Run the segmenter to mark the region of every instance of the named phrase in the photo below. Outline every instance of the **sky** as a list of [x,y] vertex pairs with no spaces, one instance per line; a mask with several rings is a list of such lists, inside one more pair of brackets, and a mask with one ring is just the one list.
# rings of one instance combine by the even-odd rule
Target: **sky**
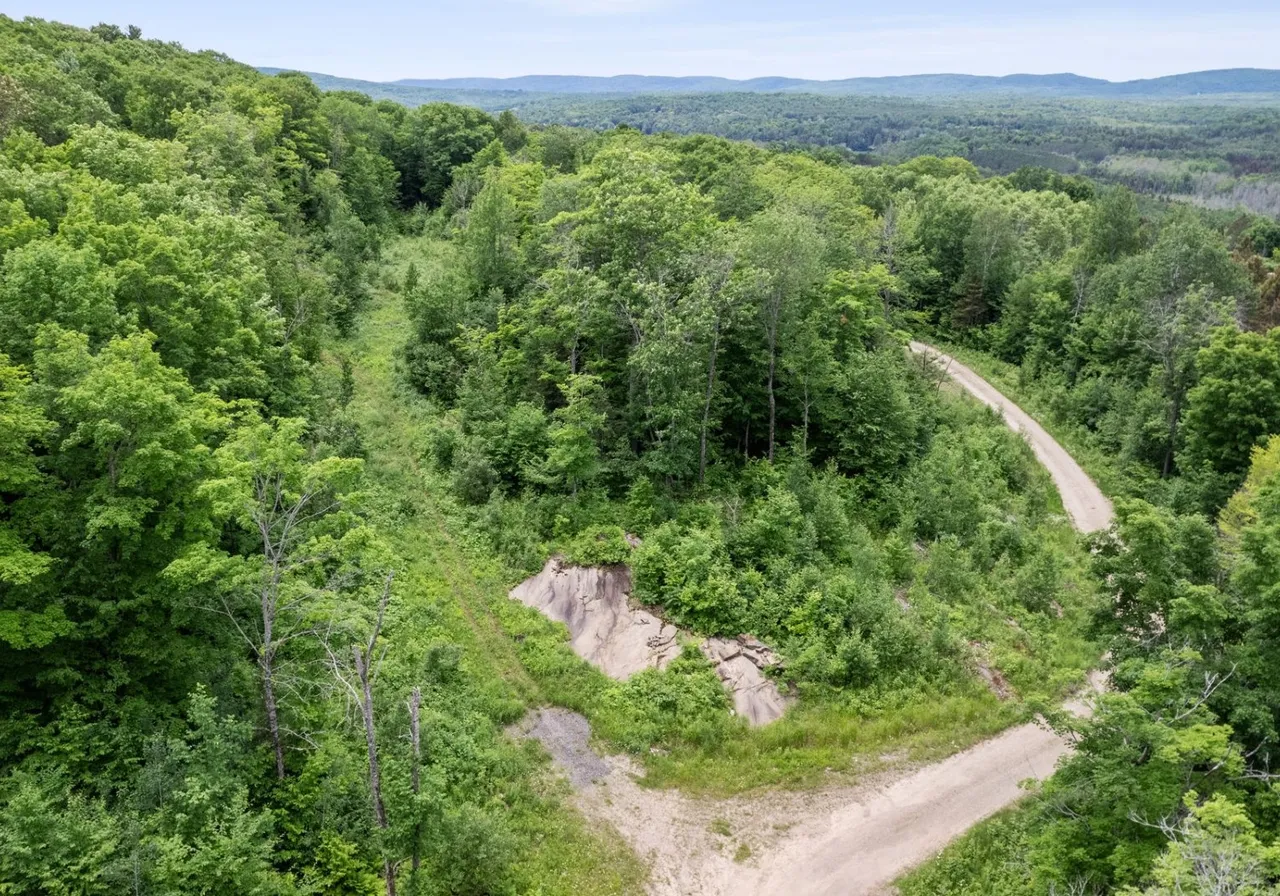
[[189,49],[216,49],[251,65],[300,69],[369,80],[538,74],[611,75],[617,74],[708,75],[742,78],[772,75],[820,79],[947,72],[989,75],[1068,72],[1117,80],[1230,67],[1280,68],[1280,4],[1272,0],[1225,0],[1210,5],[1189,0],[1074,6],[990,0],[962,4],[932,0],[905,5],[857,0],[470,0],[370,0],[340,3],[327,0],[222,0],[196,3],[174,0],[5,0],[2,12],[12,17],[35,16],[87,27],[100,21],[141,26],[144,36],[177,41]]

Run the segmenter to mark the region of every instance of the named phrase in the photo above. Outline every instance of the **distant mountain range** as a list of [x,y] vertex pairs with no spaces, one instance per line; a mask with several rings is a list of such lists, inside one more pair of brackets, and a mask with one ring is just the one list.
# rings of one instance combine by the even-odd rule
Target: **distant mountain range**
[[[987,76],[941,74],[820,80],[768,77],[740,80],[707,76],[677,77],[633,75],[606,77],[559,75],[533,75],[509,78],[404,79],[392,82],[361,81],[317,73],[308,73],[322,89],[350,89],[411,103],[447,98],[489,106],[537,95],[613,95],[723,93],[799,93],[829,95],[911,97],[938,97],[1004,94],[1021,96],[1126,99],[1167,99],[1258,94],[1280,94],[1280,70],[1242,68],[1187,73],[1148,79],[1115,82],[1069,74]],[[264,73],[275,73],[281,69],[261,68]]]
[[888,77],[867,77],[825,81],[777,77],[737,80],[715,77],[674,77],[631,75],[608,77],[537,75],[509,78],[402,79],[391,83],[403,86],[445,90],[516,91],[563,94],[636,94],[739,92],[795,92],[802,93],[895,96],[936,96],[996,92],[1108,97],[1123,96],[1155,97],[1231,93],[1280,92],[1280,70],[1231,69],[1174,75],[1151,79],[1116,82],[1070,74],[1031,75],[1017,74],[999,77],[952,74],[934,74]]

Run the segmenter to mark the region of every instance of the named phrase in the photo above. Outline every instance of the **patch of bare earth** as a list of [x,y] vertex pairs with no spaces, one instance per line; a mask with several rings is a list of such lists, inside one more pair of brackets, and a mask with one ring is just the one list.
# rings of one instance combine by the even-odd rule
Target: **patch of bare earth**
[[[647,892],[654,896],[861,896],[883,893],[902,872],[938,853],[951,839],[1024,795],[1026,783],[1046,779],[1069,749],[1069,742],[1041,724],[1023,724],[938,763],[912,769],[899,768],[869,776],[857,784],[801,792],[768,790],[729,798],[689,798],[676,791],[644,788],[639,766],[626,756],[597,757],[590,747],[587,721],[566,710],[541,710],[522,729],[543,743],[575,789],[575,803],[590,820],[614,827],[651,869]],[[1083,716],[1091,710],[1091,695],[1105,687],[1105,679],[1094,675],[1089,690],[1067,704],[1069,710]]]
[[[631,603],[631,575],[627,566],[590,567],[574,566],[555,556],[548,560],[542,571],[513,588],[509,596],[566,625],[573,650],[608,675],[621,681],[647,668],[665,668],[681,651],[681,639],[692,638],[644,607]],[[751,636],[741,635],[735,638],[714,637],[703,640],[700,646],[733,700],[735,712],[754,725],[764,725],[782,716],[789,702],[765,671],[780,662],[773,650]]]

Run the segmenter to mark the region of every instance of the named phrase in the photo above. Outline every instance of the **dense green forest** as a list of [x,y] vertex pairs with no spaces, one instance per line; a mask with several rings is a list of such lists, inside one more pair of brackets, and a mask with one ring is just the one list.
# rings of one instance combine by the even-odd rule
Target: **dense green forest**
[[[1186,207],[1144,217],[1131,191],[1036,167],[988,178],[966,159],[926,156],[883,167],[713,138],[528,126],[514,116],[437,103],[410,109],[147,39],[137,30],[0,19],[0,765],[0,884],[10,893],[637,893],[645,870],[612,833],[588,830],[536,748],[503,733],[530,708],[553,703],[584,713],[604,747],[633,753],[651,784],[707,793],[804,784],[870,767],[875,756],[940,757],[1059,702],[1106,650],[1114,687],[1064,768],[1025,809],[971,835],[988,845],[926,867],[916,892],[1060,892],[1081,882],[1099,892],[1190,892],[1182,882],[1208,861],[1255,889],[1273,883],[1277,825],[1268,749],[1276,737],[1275,618],[1280,396],[1280,226],[1245,214],[1223,222]],[[697,634],[754,634],[779,649],[793,709],[768,728],[747,729],[700,654],[617,683],[575,658],[560,629],[504,594],[555,551],[581,563],[630,563],[639,599]],[[1116,528],[1082,545],[1027,446],[903,349],[909,332],[960,344],[1056,427],[1121,501]]]
[[1211,209],[1229,211],[1241,208],[1273,216],[1280,214],[1280,162],[1275,137],[1280,128],[1277,94],[1199,94],[1159,100],[1141,94],[1122,99],[1070,94],[1049,100],[1033,92],[970,92],[939,87],[915,95],[836,95],[818,87],[777,92],[781,87],[762,86],[753,91],[705,92],[644,90],[642,79],[624,93],[545,92],[505,89],[502,81],[482,90],[461,78],[448,88],[378,83],[311,75],[323,89],[345,88],[412,105],[444,99],[498,112],[511,109],[525,122],[602,129],[625,125],[650,133],[710,134],[785,148],[822,146],[863,164],[897,163],[923,155],[967,157],[985,172],[1006,175],[1025,167],[1042,167],[1064,174],[1083,174],[1104,183],[1126,186],[1144,195],[1185,201]]
[[[10,893],[378,893],[395,872],[405,893],[620,892],[639,871],[617,843],[589,833],[541,779],[535,757],[502,736],[501,725],[521,715],[523,694],[501,676],[449,596],[460,581],[441,572],[453,548],[423,521],[409,553],[398,539],[415,505],[384,471],[365,464],[358,383],[341,334],[352,332],[371,294],[378,254],[402,208],[439,203],[452,169],[492,140],[502,124],[472,109],[376,106],[362,96],[323,96],[304,76],[265,77],[216,53],[194,54],[109,25],[87,30],[0,18],[0,315],[4,322],[0,345],[0,757],[0,889]],[[439,567],[420,560],[434,544]]]
[[527,121],[597,128],[626,124],[648,132],[706,133],[769,144],[830,146],[865,162],[900,162],[920,155],[961,156],[992,173],[1007,174],[1026,166],[1046,167],[1064,174],[1077,173],[1153,195],[1184,199],[1213,208],[1232,209],[1239,206],[1270,215],[1280,214],[1280,162],[1274,137],[1280,129],[1280,110],[1273,100],[1241,104],[1210,103],[1203,98],[1158,103],[1088,99],[1041,100],[1031,97],[892,98],[778,94],[705,94],[611,97],[557,96],[503,101]]

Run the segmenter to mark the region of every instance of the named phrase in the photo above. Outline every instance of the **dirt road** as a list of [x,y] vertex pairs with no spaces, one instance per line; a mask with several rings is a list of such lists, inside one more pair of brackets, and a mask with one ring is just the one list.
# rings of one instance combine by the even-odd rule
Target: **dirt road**
[[910,350],[929,358],[952,379],[980,401],[999,412],[1011,429],[1024,435],[1041,463],[1049,472],[1061,495],[1064,507],[1078,530],[1090,532],[1109,527],[1113,514],[1112,505],[1088,476],[1062,447],[1034,420],[973,371],[955,359],[923,343],[910,342]]
[[[963,831],[1022,796],[1021,781],[1046,778],[1070,747],[1053,732],[1034,724],[1021,725],[943,761],[894,778],[805,793],[776,793],[723,800],[693,800],[674,792],[639,788],[630,763],[621,757],[607,757],[611,772],[578,791],[578,803],[588,817],[614,826],[651,867],[650,896],[872,896],[888,892],[893,879],[932,856]],[[1081,532],[1104,528],[1111,523],[1111,505],[1080,467],[1038,424],[967,367],[925,345],[912,342],[911,350],[925,355],[974,396],[999,411],[1013,430],[1023,433],[1052,476],[1072,521]],[[1085,700],[1068,707],[1081,715],[1089,710]],[[586,726],[575,726],[576,736],[586,738]]]
[[1047,778],[1068,748],[1052,731],[1024,725],[901,779],[878,791],[837,809],[818,824],[799,831],[764,861],[747,893],[798,896],[840,896],[877,893],[907,869],[930,857],[970,826],[1023,796],[1021,780]]

